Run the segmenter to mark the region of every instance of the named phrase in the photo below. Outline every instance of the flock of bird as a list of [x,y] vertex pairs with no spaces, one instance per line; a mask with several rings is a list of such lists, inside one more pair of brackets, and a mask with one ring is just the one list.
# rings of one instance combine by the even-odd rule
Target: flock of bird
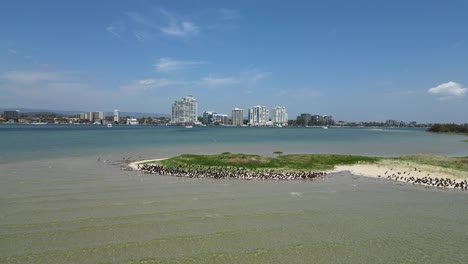
[[[251,180],[255,179],[266,180],[310,180],[327,175],[327,172],[320,172],[297,170],[271,169],[254,169],[238,167],[226,167],[194,166],[179,166],[171,168],[153,164],[146,164],[142,165],[138,165],[138,169],[144,173],[151,174],[168,175],[180,177],[197,178],[230,179],[236,179]],[[401,171],[391,168],[382,175],[378,175],[378,178],[384,178],[404,183],[417,184],[426,186],[426,188],[434,187],[439,188],[450,188],[468,191],[468,180],[458,180],[441,177],[433,177],[429,174],[421,177],[421,170],[416,169],[409,171]]]
[[196,178],[232,179],[238,179],[251,180],[255,179],[266,180],[301,180],[308,179],[310,180],[319,177],[325,176],[327,172],[300,171],[294,170],[295,171],[268,169],[252,169],[236,167],[219,167],[197,166],[190,166],[188,167],[180,166],[172,168],[167,168],[161,165],[153,165],[145,164],[137,168],[143,172],[150,174],[169,175],[181,177]]
[[432,177],[428,174],[422,177],[415,176],[411,176],[411,172],[421,173],[421,171],[414,167],[414,171],[402,171],[404,172],[397,171],[392,168],[392,169],[385,171],[384,176],[378,175],[379,179],[383,177],[388,179],[407,183],[424,185],[427,187],[450,188],[464,190],[464,191],[468,190],[468,184],[467,180],[458,180],[448,178],[438,177]]

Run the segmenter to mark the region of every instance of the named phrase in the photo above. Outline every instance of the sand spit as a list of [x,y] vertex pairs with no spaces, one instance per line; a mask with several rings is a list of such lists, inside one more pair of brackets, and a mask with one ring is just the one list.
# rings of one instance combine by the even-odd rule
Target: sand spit
[[133,170],[137,171],[139,170],[138,165],[140,165],[144,163],[150,163],[159,161],[169,159],[167,158],[162,158],[158,159],[152,159],[136,161],[128,164],[128,167],[132,169]]
[[422,165],[411,162],[391,161],[385,160],[376,164],[358,164],[346,166],[336,166],[332,173],[347,171],[354,175],[376,178],[380,178],[408,184],[414,184],[433,187],[446,188],[453,188],[466,190],[466,188],[468,177],[467,173],[461,171],[429,165]]
[[[334,170],[325,172],[328,173],[338,173],[347,171],[354,175],[374,178],[378,178],[409,184],[413,184],[433,187],[468,190],[467,186],[468,174],[465,172],[455,170],[436,166],[419,164],[412,162],[406,162],[390,160],[384,160],[375,164],[360,164],[336,166]],[[151,159],[132,162],[127,166],[133,170],[140,170],[139,165],[160,161],[169,158],[161,158],[159,159]]]

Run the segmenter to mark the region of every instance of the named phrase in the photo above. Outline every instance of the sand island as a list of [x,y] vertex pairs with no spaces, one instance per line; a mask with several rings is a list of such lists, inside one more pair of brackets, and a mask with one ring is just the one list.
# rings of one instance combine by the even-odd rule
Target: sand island
[[274,152],[274,157],[265,157],[257,155],[224,153],[215,155],[200,155],[186,154],[171,158],[137,161],[129,164],[130,168],[151,174],[156,174],[195,178],[221,178],[251,180],[255,179],[264,180],[304,180],[317,178],[332,173],[347,171],[354,175],[379,178],[411,184],[415,184],[434,187],[468,190],[468,157],[445,157],[426,155],[403,156],[398,158],[390,158],[344,155],[312,154],[291,154],[283,155],[282,151]]

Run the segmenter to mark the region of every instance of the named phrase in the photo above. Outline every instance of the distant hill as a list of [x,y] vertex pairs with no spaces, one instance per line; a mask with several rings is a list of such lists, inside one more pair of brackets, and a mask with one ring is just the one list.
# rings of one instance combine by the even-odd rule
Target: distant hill
[[[40,114],[49,113],[54,113],[59,115],[70,116],[77,115],[84,112],[89,112],[87,111],[70,111],[58,110],[40,109],[18,108],[0,108],[0,113],[3,114],[3,111],[11,111],[20,110],[21,113],[35,114],[42,113]],[[122,117],[128,116],[138,118],[151,116],[152,117],[170,117],[170,114],[164,113],[152,113],[132,112],[119,112]],[[105,115],[109,116],[113,115],[113,111],[110,111],[105,113],[107,114]]]

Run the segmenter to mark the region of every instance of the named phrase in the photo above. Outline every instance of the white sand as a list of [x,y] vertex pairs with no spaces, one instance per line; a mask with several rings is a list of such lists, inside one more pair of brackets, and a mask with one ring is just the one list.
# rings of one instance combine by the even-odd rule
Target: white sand
[[[466,173],[450,169],[443,168],[435,166],[410,163],[404,163],[397,161],[385,161],[375,164],[360,164],[345,166],[336,166],[334,170],[332,171],[333,173],[347,171],[354,175],[377,178],[387,179],[387,176],[395,175],[401,177],[397,180],[401,182],[406,182],[406,180],[400,178],[410,178],[408,177],[421,178],[427,177],[436,178],[448,178],[459,181],[466,180],[468,177]],[[391,177],[394,182],[396,177]]]
[[133,170],[139,170],[138,167],[139,164],[146,163],[155,162],[168,159],[169,158],[161,158],[159,159],[152,159],[136,161],[129,164],[128,163],[128,167],[132,169]]
[[[430,177],[433,178],[448,178],[460,181],[468,179],[468,175],[464,172],[454,170],[435,166],[418,164],[411,162],[392,161],[386,160],[375,164],[361,164],[349,165],[335,166],[335,169],[328,173],[335,173],[347,171],[354,175],[377,178],[387,179],[387,176],[394,175],[407,178],[411,177],[418,178]],[[132,162],[128,166],[133,170],[139,170],[137,165],[144,163],[149,163],[164,160],[169,158],[161,158],[159,159],[151,159]],[[405,182],[404,178],[397,181]],[[395,181],[394,176],[391,180]]]

